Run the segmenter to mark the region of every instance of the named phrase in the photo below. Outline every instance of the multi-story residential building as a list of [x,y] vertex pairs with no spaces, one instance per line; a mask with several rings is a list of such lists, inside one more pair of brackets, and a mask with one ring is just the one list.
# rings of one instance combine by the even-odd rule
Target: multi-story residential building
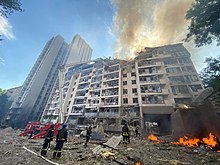
[[13,104],[11,108],[13,112],[12,114],[14,123],[17,126],[23,126],[29,121],[36,121],[40,120],[40,118],[44,109],[53,87],[57,80],[60,67],[68,62],[68,63],[83,62],[88,62],[91,58],[92,50],[86,42],[78,35],[74,36],[72,42],[69,46],[60,35],[52,38],[48,41],[29,74],[24,83],[19,97]]
[[105,59],[99,59],[86,63],[82,63],[70,66],[66,66],[66,69],[63,74],[64,80],[60,95],[59,88],[54,88],[54,92],[52,93],[42,116],[41,121],[46,122],[56,122],[59,116],[60,97],[61,96],[62,109],[64,117],[70,128],[94,122],[102,122],[105,129],[110,131],[120,129],[120,125],[126,122],[134,126],[139,125],[145,130],[148,123],[157,123],[160,133],[166,133],[170,131],[170,115],[175,109],[191,102],[193,98],[197,96],[200,91],[203,90],[203,86],[191,60],[189,53],[182,44],[176,44],[152,48],[146,48],[134,59],[130,61]]

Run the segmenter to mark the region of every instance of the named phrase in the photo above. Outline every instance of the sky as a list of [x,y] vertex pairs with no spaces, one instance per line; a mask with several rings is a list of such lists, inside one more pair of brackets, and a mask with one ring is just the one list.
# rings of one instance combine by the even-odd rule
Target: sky
[[[66,42],[70,43],[75,34],[79,34],[93,49],[92,59],[95,59],[99,57],[108,57],[114,55],[116,41],[118,37],[114,27],[115,26],[115,22],[118,18],[116,14],[116,9],[109,0],[31,0],[25,1],[23,0],[22,5],[23,12],[13,12],[7,19],[0,17],[0,34],[4,34],[4,39],[0,44],[0,88],[7,89],[22,85],[24,81],[44,47],[46,43],[50,38],[59,34],[64,37]],[[192,55],[192,59],[195,64],[198,71],[204,66],[203,60],[204,62],[205,57],[210,56],[216,57],[219,52],[219,48],[215,47],[215,43],[209,46],[198,49],[191,48],[193,46],[188,46]],[[117,4],[119,9],[121,4]],[[135,1],[127,0],[133,2]]]

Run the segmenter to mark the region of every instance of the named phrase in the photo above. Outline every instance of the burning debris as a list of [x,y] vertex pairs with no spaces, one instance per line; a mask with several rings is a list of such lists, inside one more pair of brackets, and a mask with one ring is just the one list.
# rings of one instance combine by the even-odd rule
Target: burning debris
[[[210,132],[208,137],[200,138],[201,139],[194,137],[186,136],[180,137],[178,141],[173,141],[169,143],[171,144],[178,145],[182,145],[184,146],[196,148],[196,147],[205,146],[203,147],[207,150],[211,150],[216,152],[220,152],[220,145],[218,137],[215,136],[211,133]],[[163,143],[167,142],[165,140],[161,140],[156,136],[152,134],[148,136],[148,140],[149,140],[156,143]]]

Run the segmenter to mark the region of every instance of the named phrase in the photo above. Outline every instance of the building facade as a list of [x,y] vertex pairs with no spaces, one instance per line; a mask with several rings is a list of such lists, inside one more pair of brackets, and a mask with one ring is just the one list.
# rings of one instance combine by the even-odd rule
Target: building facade
[[[40,120],[40,118],[44,109],[53,87],[57,80],[60,67],[68,62],[72,63],[76,62],[89,61],[91,57],[92,50],[78,34],[73,39],[72,43],[69,45],[65,42],[62,36],[58,35],[58,36],[52,38],[48,41],[40,55],[34,65],[24,83],[18,99],[12,104],[11,109],[14,112],[12,113],[14,124],[17,126],[23,126],[29,121],[36,121]],[[83,47],[75,46],[79,42],[84,43],[86,46]],[[84,52],[80,54],[78,53],[85,49],[90,51],[88,52]],[[82,61],[78,60],[82,55],[84,58]]]
[[56,86],[44,110],[41,120],[43,122],[57,122],[59,115],[60,103],[62,106],[62,110],[64,117],[64,121],[68,123],[70,128],[77,128],[84,125],[90,124],[95,122],[102,123],[105,130],[114,131],[121,130],[120,126],[126,122],[133,126],[140,125],[143,129],[147,129],[147,124],[152,123],[156,123],[160,132],[167,133],[170,131],[170,115],[177,107],[185,106],[203,90],[203,86],[191,60],[189,53],[182,44],[176,44],[153,48],[145,48],[135,59],[128,61],[113,59],[99,59],[86,63],[82,63],[70,66],[66,66],[64,73],[64,81],[61,90]]

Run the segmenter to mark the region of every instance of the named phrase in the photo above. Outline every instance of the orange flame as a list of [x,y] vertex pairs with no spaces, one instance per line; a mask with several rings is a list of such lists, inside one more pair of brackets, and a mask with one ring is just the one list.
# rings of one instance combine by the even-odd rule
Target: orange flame
[[152,141],[159,141],[157,137],[154,135],[152,134],[148,136],[148,139]]
[[196,146],[198,146],[198,142],[201,141],[197,138],[190,139],[186,136],[185,136],[181,138],[180,138],[178,142],[172,142],[172,144],[180,144],[191,147]]
[[141,163],[140,162],[136,162],[135,165],[141,165]]
[[159,143],[164,141],[158,139],[157,136],[156,136],[152,134],[148,136],[148,138],[151,142],[152,141]]
[[[175,144],[179,145],[180,144],[191,147],[195,147],[198,146],[199,142],[206,144],[210,149],[211,149],[217,145],[218,144],[216,140],[214,135],[211,133],[209,133],[209,137],[207,138],[202,138],[202,140],[198,139],[199,138],[194,138],[190,139],[189,137],[185,136],[181,138],[176,142],[172,142],[170,143]],[[220,150],[219,151],[220,153]]]
[[204,138],[202,139],[203,141],[210,149],[216,146],[217,144],[216,139],[215,141],[215,136],[211,133],[209,133],[209,137],[208,138]]

